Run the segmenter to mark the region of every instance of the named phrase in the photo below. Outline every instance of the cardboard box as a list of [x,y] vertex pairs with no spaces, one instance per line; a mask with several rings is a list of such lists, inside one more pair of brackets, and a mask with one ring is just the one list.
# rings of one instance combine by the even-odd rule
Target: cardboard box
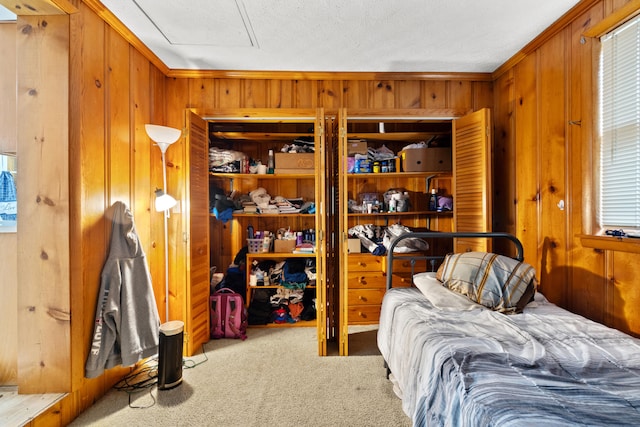
[[296,246],[296,240],[292,239],[274,239],[274,253],[292,253]]
[[368,154],[368,146],[367,141],[363,140],[348,140],[347,145],[347,152],[348,156],[352,156],[356,154]]
[[351,238],[349,239],[348,240],[348,252],[351,253],[361,253],[361,243],[360,239],[356,238],[355,239]]
[[307,171],[301,173],[309,173],[313,171],[315,166],[314,160],[315,154],[313,153],[275,153],[275,171],[287,169],[302,169]]
[[400,152],[400,156],[402,161],[402,170],[405,172],[429,172],[452,171],[452,165],[451,148],[433,147],[435,148],[420,148],[406,149]]

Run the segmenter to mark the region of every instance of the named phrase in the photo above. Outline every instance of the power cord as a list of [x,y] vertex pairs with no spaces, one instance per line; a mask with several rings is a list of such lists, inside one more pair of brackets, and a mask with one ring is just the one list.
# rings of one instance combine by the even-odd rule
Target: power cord
[[[113,386],[115,390],[129,393],[129,407],[135,409],[144,409],[149,408],[155,405],[156,400],[152,393],[153,387],[157,384],[158,378],[158,357],[154,357],[148,359],[137,367]],[[137,406],[132,404],[132,395],[146,390],[147,390],[153,402],[149,405],[143,406]],[[208,361],[209,360],[205,349],[205,345],[203,342],[202,347],[202,354],[205,358],[197,362],[192,359],[183,358],[182,365],[184,369],[192,369]]]

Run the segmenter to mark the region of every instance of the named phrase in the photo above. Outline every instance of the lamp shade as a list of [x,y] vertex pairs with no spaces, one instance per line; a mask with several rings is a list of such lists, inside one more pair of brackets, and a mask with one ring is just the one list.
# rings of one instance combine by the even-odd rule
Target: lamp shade
[[181,130],[169,127],[157,125],[149,124],[145,124],[145,130],[148,136],[155,142],[156,142],[162,152],[165,153],[168,147],[179,139],[182,133]]
[[158,189],[155,193],[156,195],[155,204],[155,208],[157,212],[166,211],[177,205],[176,199],[171,196],[167,194],[162,190]]

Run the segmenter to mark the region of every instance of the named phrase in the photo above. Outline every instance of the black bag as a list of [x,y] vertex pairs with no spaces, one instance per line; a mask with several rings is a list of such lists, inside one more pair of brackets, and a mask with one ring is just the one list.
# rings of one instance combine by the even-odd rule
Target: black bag
[[255,289],[252,293],[252,298],[248,310],[248,325],[265,325],[270,323],[273,309],[270,303],[270,298],[271,294],[268,289]]

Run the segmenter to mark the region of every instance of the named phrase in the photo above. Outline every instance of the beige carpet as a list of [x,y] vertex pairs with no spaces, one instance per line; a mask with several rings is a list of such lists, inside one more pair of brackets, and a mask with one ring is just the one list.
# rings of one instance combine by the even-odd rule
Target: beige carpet
[[183,371],[183,384],[171,390],[158,390],[155,386],[143,391],[132,393],[112,389],[100,400],[75,420],[71,426],[275,426],[411,426],[410,420],[402,411],[401,402],[393,392],[380,356],[375,345],[375,331],[370,328],[350,329],[350,357],[331,356],[317,357],[316,328],[293,327],[289,328],[249,328],[247,341],[226,339],[211,341],[205,345],[206,358],[201,354],[185,360],[185,366],[196,365]]

